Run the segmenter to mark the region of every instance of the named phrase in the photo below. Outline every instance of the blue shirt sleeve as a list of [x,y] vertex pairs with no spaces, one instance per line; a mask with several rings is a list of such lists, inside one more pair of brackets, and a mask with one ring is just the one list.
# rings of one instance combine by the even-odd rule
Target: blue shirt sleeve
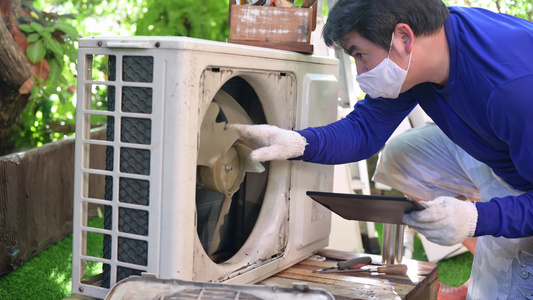
[[494,198],[487,202],[479,202],[475,204],[478,210],[478,222],[474,236],[492,235],[497,237],[502,236],[508,238],[516,238],[533,236],[533,192],[529,192],[518,196],[510,196],[499,198]]
[[[497,136],[509,145],[509,154],[517,174],[524,181],[522,187],[515,184],[515,188],[520,189],[529,185],[533,180],[533,123],[531,119],[533,112],[533,104],[531,100],[531,82],[533,82],[533,75],[514,80],[496,89],[491,96],[488,105],[488,111],[493,129]],[[491,199],[489,203],[477,203],[478,213],[478,223],[476,231],[476,236],[486,235],[501,236],[513,238],[533,236],[533,190],[518,196],[511,195],[504,197]],[[521,182],[517,177],[514,182]]]
[[407,92],[400,95],[398,99],[371,98],[368,96],[364,99],[357,102],[352,112],[342,119],[325,126],[309,128],[296,131],[306,138],[308,145],[301,159],[308,162],[327,164],[340,164],[359,161],[367,158],[378,152],[401,122],[417,104],[411,93]]

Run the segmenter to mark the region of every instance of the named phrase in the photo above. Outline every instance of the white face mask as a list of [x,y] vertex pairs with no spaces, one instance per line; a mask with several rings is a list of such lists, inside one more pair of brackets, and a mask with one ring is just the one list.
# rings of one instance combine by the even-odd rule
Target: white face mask
[[[391,42],[391,46],[389,50],[389,55],[376,67],[366,72],[356,76],[356,80],[361,90],[373,98],[381,97],[394,99],[398,97],[410,66],[411,60],[411,53],[409,56],[409,63],[406,71],[404,70],[391,60],[390,59],[390,52],[392,48],[392,39]],[[392,37],[394,37],[394,32]]]

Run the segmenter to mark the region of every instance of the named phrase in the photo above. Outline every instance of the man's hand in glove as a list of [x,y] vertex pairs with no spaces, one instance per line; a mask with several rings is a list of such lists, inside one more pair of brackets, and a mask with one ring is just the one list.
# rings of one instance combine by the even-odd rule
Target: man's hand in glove
[[426,209],[419,211],[414,211],[404,216],[402,221],[421,234],[425,236],[428,240],[443,246],[450,246],[461,242],[465,239],[474,235],[477,224],[478,214],[477,208],[473,202],[460,200],[450,197],[441,196],[432,201],[423,202]]
[[304,152],[306,144],[305,138],[295,131],[283,129],[270,125],[263,124],[259,125],[227,124],[225,129],[236,129],[239,133],[241,141],[250,147],[255,150],[250,153],[250,161],[260,162],[274,160],[284,160],[297,157],[302,156]]

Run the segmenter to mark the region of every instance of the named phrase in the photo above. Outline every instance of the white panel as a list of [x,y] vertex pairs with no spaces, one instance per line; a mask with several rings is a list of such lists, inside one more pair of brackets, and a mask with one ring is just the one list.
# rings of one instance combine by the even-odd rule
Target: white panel
[[[296,231],[294,238],[296,248],[300,249],[329,236],[330,228],[330,219],[331,215],[330,211],[314,201],[305,194],[308,190],[319,191],[332,191],[333,185],[333,166],[327,166],[302,162],[295,162],[293,176],[293,189],[291,192],[291,200],[297,202],[300,207],[296,207],[295,219]],[[308,73],[303,77],[303,99],[300,104],[300,112],[297,125],[297,128],[301,128],[321,126],[334,122],[337,118],[338,81],[334,75]],[[328,224],[323,224],[327,220]]]
[[303,79],[303,91],[304,95],[302,103],[300,105],[300,120],[297,125],[297,129],[302,129],[308,127],[313,127],[326,125],[336,120],[337,119],[338,83],[336,76],[324,74],[306,74]]

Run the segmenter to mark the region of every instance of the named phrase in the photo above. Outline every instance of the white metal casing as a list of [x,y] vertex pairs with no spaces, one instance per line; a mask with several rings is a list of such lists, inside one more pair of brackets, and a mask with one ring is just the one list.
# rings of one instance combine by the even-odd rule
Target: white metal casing
[[[290,52],[181,37],[90,37],[81,39],[78,55],[78,70],[73,242],[73,292],[99,298],[104,298],[110,289],[83,280],[86,261],[110,266],[110,286],[118,282],[116,268],[126,268],[154,274],[160,278],[235,283],[239,284],[256,282],[289,267],[327,245],[330,226],[330,212],[304,195],[307,190],[332,191],[333,167],[296,161],[271,161],[266,193],[260,213],[252,232],[240,250],[227,261],[217,264],[210,259],[200,244],[196,229],[196,206],[195,202],[196,166],[200,126],[204,115],[215,94],[225,82],[237,76],[242,78],[252,86],[262,105],[267,123],[288,129],[301,129],[310,126],[320,126],[334,121],[337,115],[338,67],[336,59],[306,55]],[[124,89],[150,89],[152,98],[149,112],[123,111]],[[116,60],[116,78],[94,79],[91,62],[94,55],[113,56]],[[87,227],[88,206],[106,205],[112,212],[110,229]],[[146,203],[142,205],[120,201],[128,189],[122,190],[123,179],[141,182],[147,186]],[[98,85],[114,86],[115,108],[107,110],[92,109],[91,97]],[[114,120],[111,137],[106,140],[95,140],[90,137],[90,119],[95,116],[105,116]],[[131,245],[145,247],[148,254],[141,264],[119,258],[117,239],[132,241]],[[125,76],[135,78],[125,61],[133,61],[147,57],[153,61],[153,75],[150,80],[124,80]],[[102,235],[112,240],[110,257],[87,254],[86,239],[90,234]],[[130,221],[120,217],[124,210],[135,210],[147,216],[146,233],[138,234],[123,231]],[[89,168],[90,149],[104,147],[112,150],[107,154],[113,167],[98,169]],[[110,181],[110,199],[95,198],[89,182],[91,177],[100,177]],[[127,125],[138,121],[150,128],[150,137],[134,132],[132,141],[121,137],[122,130],[128,130]],[[125,156],[142,158],[135,164],[146,165],[147,172],[131,173],[125,162]]]

